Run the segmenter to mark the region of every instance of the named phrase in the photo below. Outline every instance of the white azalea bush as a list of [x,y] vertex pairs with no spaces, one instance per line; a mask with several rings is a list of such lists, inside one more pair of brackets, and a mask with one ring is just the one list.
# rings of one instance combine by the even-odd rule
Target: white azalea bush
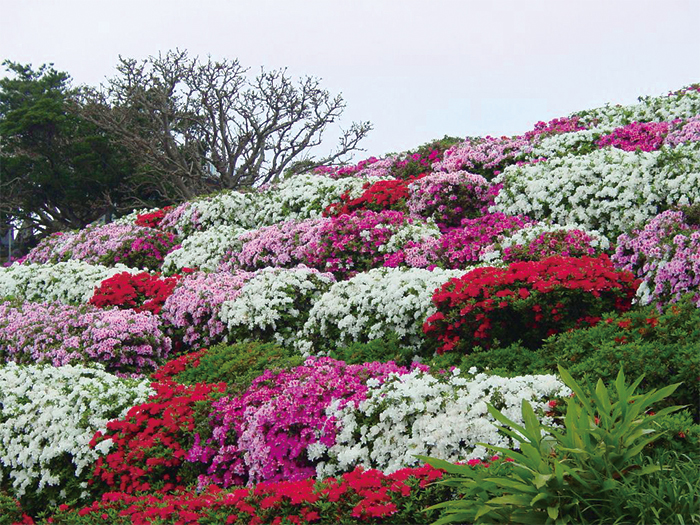
[[394,332],[404,344],[418,352],[424,342],[422,327],[424,321],[434,310],[431,300],[434,291],[451,278],[462,276],[468,270],[445,270],[437,268],[432,271],[419,268],[379,268],[358,274],[349,280],[335,283],[313,306],[303,330],[300,346],[307,353],[323,353],[335,347],[341,348],[355,342],[369,342]]
[[235,342],[249,340],[272,341],[284,346],[292,347],[314,304],[330,287],[335,280],[332,274],[324,273],[302,266],[290,269],[276,268],[268,268],[258,271],[255,276],[244,285],[235,299],[222,303],[219,318],[228,328],[229,341]]
[[213,227],[225,225],[245,228],[252,227],[255,223],[253,215],[258,195],[254,193],[243,193],[231,190],[199,198],[194,201],[186,202],[169,211],[162,220],[160,228],[172,230],[181,237],[186,237],[197,231],[204,231]]
[[140,273],[142,270],[130,268],[122,264],[117,264],[112,267],[92,264],[78,260],[70,260],[54,264],[17,264],[4,268],[0,267],[0,297],[10,297],[26,301],[37,302],[60,302],[64,304],[83,304],[88,302],[93,295],[95,288],[99,286],[102,281],[119,273],[126,272],[134,274]]
[[480,443],[510,448],[520,445],[501,433],[487,409],[487,403],[492,404],[508,417],[522,425],[521,402],[528,399],[545,424],[553,424],[552,418],[545,414],[550,410],[548,403],[555,398],[569,395],[570,391],[555,375],[535,375],[508,378],[477,373],[474,367],[468,375],[461,375],[459,369],[440,375],[433,375],[418,368],[405,375],[393,374],[382,383],[371,379],[367,381],[367,398],[358,405],[346,404],[340,408],[337,401],[327,409],[326,414],[337,427],[335,444],[329,447],[322,445],[320,440],[309,448],[310,460],[323,458],[317,465],[317,477],[322,478],[351,470],[358,465],[391,473],[420,463],[415,455],[424,455],[454,462],[488,457],[487,450]]
[[206,230],[192,233],[182,241],[180,248],[169,253],[165,256],[162,269],[166,273],[176,273],[184,268],[189,268],[207,271],[214,271],[223,257],[228,253],[240,251],[243,244],[239,237],[249,230],[237,226],[223,225],[215,225]]
[[302,221],[307,219],[320,218],[324,209],[333,203],[339,201],[342,194],[349,192],[349,198],[357,198],[362,196],[364,183],[372,183],[383,179],[379,177],[358,178],[354,177],[336,179],[318,174],[299,174],[286,179],[280,183],[261,192],[258,197],[255,213],[255,221],[258,226],[269,225],[290,220]]
[[0,369],[0,487],[17,497],[28,496],[53,504],[87,496],[87,482],[91,475],[91,467],[98,456],[108,453],[110,442],[104,442],[93,449],[88,445],[97,430],[105,430],[107,421],[124,416],[130,407],[146,401],[151,392],[148,380],[122,379],[108,373],[98,366],[67,365],[60,367],[36,365],[23,366],[9,363]]
[[700,200],[700,143],[694,142],[671,148],[665,146],[656,151],[626,151],[614,148],[601,149],[582,156],[569,156],[525,166],[509,166],[496,180],[504,184],[491,210],[513,215],[523,214],[539,220],[548,219],[559,224],[576,223],[589,230],[598,230],[604,235],[613,237],[635,225],[646,222],[659,213],[659,209],[666,209],[677,204],[688,204]]

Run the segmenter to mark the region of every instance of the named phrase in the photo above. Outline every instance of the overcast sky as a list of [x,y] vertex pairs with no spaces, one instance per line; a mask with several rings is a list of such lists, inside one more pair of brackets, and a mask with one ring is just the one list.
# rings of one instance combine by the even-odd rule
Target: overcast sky
[[[72,76],[76,84],[98,85],[113,74],[119,55],[140,59],[179,47],[202,57],[236,59],[253,69],[287,67],[292,76],[320,76],[323,86],[333,94],[342,93],[347,105],[342,124],[370,120],[375,127],[354,160],[407,150],[442,136],[513,135],[528,131],[534,123],[609,103],[633,104],[639,95],[658,95],[700,80],[700,46],[697,35],[700,24],[700,0],[208,0],[0,0],[0,58],[37,66],[49,62]],[[337,136],[327,135],[325,144],[330,151]]]

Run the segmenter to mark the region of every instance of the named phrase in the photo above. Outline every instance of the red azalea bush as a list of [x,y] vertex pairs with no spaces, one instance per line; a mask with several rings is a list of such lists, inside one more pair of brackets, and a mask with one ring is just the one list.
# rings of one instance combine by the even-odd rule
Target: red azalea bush
[[109,422],[104,433],[98,431],[90,442],[91,448],[106,440],[112,440],[113,446],[110,453],[98,459],[90,483],[129,494],[141,491],[154,491],[163,493],[182,489],[197,478],[200,473],[195,465],[187,463],[185,458],[194,441],[194,433],[202,421],[206,424],[211,402],[226,389],[224,383],[213,385],[202,383],[192,386],[168,382],[152,384],[156,392],[147,403],[132,407],[123,418]]
[[546,337],[586,324],[594,325],[604,313],[615,310],[620,312],[629,310],[639,283],[630,271],[616,271],[607,256],[574,258],[555,256],[540,261],[511,263],[507,268],[484,267],[473,270],[460,278],[453,279],[434,292],[432,301],[438,311],[424,323],[424,333],[442,343],[438,352],[455,351],[468,353],[473,346],[492,346],[496,340],[504,346],[520,340],[529,348],[537,348]]
[[135,224],[139,226],[143,226],[151,228],[158,228],[163,219],[167,212],[171,210],[173,206],[168,206],[150,213],[139,214],[136,219]]
[[96,289],[89,303],[101,308],[116,306],[122,309],[132,309],[138,312],[149,311],[155,314],[159,314],[167,298],[172,294],[175,287],[181,278],[180,274],[164,278],[157,274],[153,275],[147,272],[132,274],[128,272],[122,272],[102,281]]
[[[360,467],[336,479],[267,482],[251,487],[224,491],[213,485],[198,493],[192,491],[170,495],[137,495],[115,492],[105,494],[102,499],[80,510],[64,506],[51,518],[56,525],[87,525],[96,523],[125,524],[193,523],[206,524],[259,525],[267,524],[348,523],[404,524],[432,522],[440,516],[439,511],[424,512],[425,508],[451,498],[450,487],[432,483],[443,478],[444,472],[425,464],[418,468],[408,468],[386,475],[376,470],[364,470]],[[474,468],[486,468],[489,464],[482,464]]]
[[407,211],[406,202],[409,195],[408,184],[425,176],[425,174],[420,174],[416,176],[410,176],[404,180],[400,179],[383,181],[379,181],[372,184],[366,183],[364,187],[364,193],[356,199],[351,199],[348,192],[343,193],[339,202],[332,203],[324,210],[323,215],[327,217],[336,217],[345,214],[350,214],[357,210],[369,210],[379,212],[386,210]]

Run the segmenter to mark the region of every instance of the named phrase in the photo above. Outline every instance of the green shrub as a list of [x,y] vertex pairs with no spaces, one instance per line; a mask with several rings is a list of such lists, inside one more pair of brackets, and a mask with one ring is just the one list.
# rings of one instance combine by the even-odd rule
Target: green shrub
[[201,353],[198,366],[190,366],[172,377],[177,381],[185,384],[226,382],[230,391],[237,392],[244,392],[252,381],[262,374],[266,369],[284,369],[298,366],[303,363],[303,358],[290,352],[286,349],[273,343],[251,342],[243,342],[229,345],[225,344],[216,345]]
[[0,525],[11,525],[32,524],[34,523],[23,511],[18,501],[0,490]]
[[332,349],[330,352],[330,357],[344,361],[349,364],[359,364],[376,361],[394,361],[397,365],[406,366],[410,365],[416,352],[415,349],[402,344],[399,338],[393,331],[381,338],[373,340],[367,343],[357,342],[352,343],[340,349]]
[[549,367],[545,366],[537,352],[524,347],[521,343],[517,342],[505,347],[495,346],[491,348],[474,347],[469,354],[462,354],[455,352],[447,352],[441,355],[436,355],[424,362],[433,368],[448,369],[454,366],[464,371],[474,367],[481,371],[487,370],[491,373],[506,377],[534,374],[549,373]]
[[548,339],[538,351],[540,358],[538,362],[553,372],[559,364],[568,368],[572,376],[579,378],[588,376],[601,378],[605,381],[612,379],[622,363],[626,375],[635,376],[645,375],[640,388],[647,390],[678,382],[684,384],[668,399],[668,403],[690,405],[696,421],[700,412],[698,405],[700,396],[700,310],[692,302],[688,296],[681,301],[666,307],[660,314],[654,306],[643,307],[620,315],[610,315],[595,326],[556,335]]
[[446,515],[434,523],[531,523],[554,524],[604,522],[614,522],[619,518],[626,518],[625,502],[618,494],[629,486],[643,483],[638,479],[662,469],[658,464],[644,462],[643,449],[660,436],[652,430],[653,422],[681,408],[668,407],[651,416],[644,416],[655,404],[671,395],[679,385],[673,385],[644,394],[634,394],[641,378],[628,387],[622,369],[618,374],[611,393],[600,379],[595,388],[579,385],[565,369],[559,367],[561,378],[574,394],[568,400],[562,430],[542,425],[527,400],[522,403],[523,426],[516,424],[489,404],[489,413],[502,424],[501,431],[520,442],[519,452],[487,445],[489,449],[514,459],[513,470],[479,479],[468,466],[422,457],[431,465],[461,477],[440,482],[461,491],[464,497],[437,504],[433,509],[445,509]]

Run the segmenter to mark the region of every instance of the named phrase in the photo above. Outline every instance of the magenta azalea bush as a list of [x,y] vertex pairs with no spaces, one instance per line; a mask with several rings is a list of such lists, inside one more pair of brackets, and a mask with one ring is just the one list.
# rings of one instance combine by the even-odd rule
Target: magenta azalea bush
[[600,147],[611,146],[628,151],[634,151],[638,149],[642,151],[653,151],[659,149],[664,142],[665,137],[669,131],[671,124],[667,122],[634,122],[623,127],[617,128],[610,133],[603,135],[598,139],[597,144]]
[[335,401],[334,406],[357,405],[366,398],[367,380],[371,378],[382,381],[391,373],[408,373],[405,368],[396,366],[393,362],[385,363],[376,362],[359,365],[351,365],[329,358],[308,358],[304,365],[283,371],[267,371],[252,383],[248,390],[240,397],[223,397],[212,405],[211,422],[213,426],[212,437],[204,442],[197,435],[195,445],[188,454],[189,461],[206,463],[208,473],[200,478],[200,487],[212,482],[225,487],[246,482],[300,480],[315,476],[315,465],[307,458],[308,447],[320,440],[327,447],[334,445],[335,425],[333,419],[326,416],[326,410]]
[[96,362],[104,365],[107,371],[122,374],[146,374],[154,370],[168,355],[171,349],[171,340],[162,331],[158,317],[149,312],[137,312],[117,309],[103,310],[91,305],[73,306],[56,303],[26,303],[19,305],[5,302],[0,304],[0,362],[13,361],[21,364],[50,363],[56,366],[71,364]]
[[463,171],[447,173],[437,173],[426,176],[415,181],[409,185],[409,193],[408,208],[413,216],[431,218],[439,225],[446,227],[458,226],[463,219],[472,219],[484,214],[491,202],[489,191],[490,185],[484,177]]
[[234,299],[238,296],[243,285],[256,274],[237,270],[235,273],[221,272],[208,273],[198,272],[189,275],[180,281],[163,305],[161,313],[162,318],[168,327],[168,331],[186,344],[193,347],[211,345],[226,339],[226,325],[218,318],[223,303]]
[[26,263],[53,263],[70,260],[79,260],[89,263],[110,266],[120,263],[129,267],[153,270],[159,269],[166,254],[178,247],[178,239],[175,235],[151,228],[134,225],[112,223],[103,226],[89,227],[76,233],[64,233],[48,237],[44,240],[27,255]]
[[698,306],[700,306],[700,227],[688,224],[683,212],[669,210],[653,218],[643,229],[618,236],[616,253],[611,257],[616,267],[633,272],[642,282],[638,292],[644,305],[654,301],[663,304],[677,301],[684,293],[695,292]]

